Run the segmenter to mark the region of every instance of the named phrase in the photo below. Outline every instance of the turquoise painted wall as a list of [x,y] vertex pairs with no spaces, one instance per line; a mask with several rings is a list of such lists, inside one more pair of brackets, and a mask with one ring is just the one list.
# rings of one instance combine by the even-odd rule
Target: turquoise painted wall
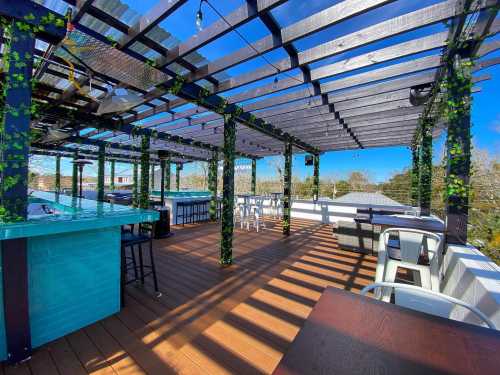
[[[119,311],[120,305],[120,226],[100,229],[29,238],[28,245],[29,295],[32,344],[34,348],[100,320]],[[6,359],[3,308],[0,308],[0,359]]]

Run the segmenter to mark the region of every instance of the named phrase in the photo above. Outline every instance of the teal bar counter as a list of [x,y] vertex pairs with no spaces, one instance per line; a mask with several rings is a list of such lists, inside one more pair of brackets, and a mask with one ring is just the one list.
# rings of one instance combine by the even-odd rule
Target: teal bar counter
[[[154,221],[158,220],[159,212],[132,208],[127,206],[106,203],[43,192],[33,192],[29,199],[30,213],[27,221],[9,224],[0,224],[0,241],[27,237],[29,325],[31,333],[31,342],[33,349],[120,311],[120,255],[121,225]],[[7,360],[7,351],[3,302],[3,281],[0,288],[0,360]],[[0,267],[0,281],[6,270]]]

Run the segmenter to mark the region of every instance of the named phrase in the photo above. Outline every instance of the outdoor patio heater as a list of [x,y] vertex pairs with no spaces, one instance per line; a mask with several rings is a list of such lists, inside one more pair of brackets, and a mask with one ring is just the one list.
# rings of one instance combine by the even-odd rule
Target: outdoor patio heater
[[75,159],[72,163],[77,165],[78,166],[79,176],[79,197],[82,198],[83,198],[83,191],[82,187],[83,179],[83,170],[85,165],[92,164],[92,161],[85,159]]

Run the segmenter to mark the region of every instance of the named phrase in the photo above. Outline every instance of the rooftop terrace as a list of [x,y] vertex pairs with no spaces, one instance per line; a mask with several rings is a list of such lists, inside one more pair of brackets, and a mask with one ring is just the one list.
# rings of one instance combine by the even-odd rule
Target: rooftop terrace
[[3,370],[10,375],[25,374],[30,371],[32,375],[53,373],[68,374],[98,373],[199,374],[271,374],[327,285],[355,292],[374,281],[376,257],[338,250],[331,226],[304,220],[295,220],[289,238],[282,238],[280,222],[269,222],[264,237],[258,233],[239,230],[235,232],[235,264],[231,268],[221,269],[218,261],[220,236],[218,224],[191,225],[174,228],[175,236],[154,242],[162,298],[153,298],[152,284],[144,290],[134,285],[127,286],[126,305],[118,314],[43,346],[35,352],[31,361],[16,368],[6,366]]

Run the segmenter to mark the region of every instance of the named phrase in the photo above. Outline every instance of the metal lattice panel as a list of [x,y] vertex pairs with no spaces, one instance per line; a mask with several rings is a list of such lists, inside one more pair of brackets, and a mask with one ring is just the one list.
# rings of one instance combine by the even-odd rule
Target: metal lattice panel
[[115,48],[77,30],[75,30],[69,33],[62,45],[68,50],[59,49],[56,54],[63,58],[75,61],[75,57],[89,67],[94,71],[104,74],[118,81],[130,84],[132,86],[147,91],[156,85],[170,78],[168,75],[158,70],[131,57]]

